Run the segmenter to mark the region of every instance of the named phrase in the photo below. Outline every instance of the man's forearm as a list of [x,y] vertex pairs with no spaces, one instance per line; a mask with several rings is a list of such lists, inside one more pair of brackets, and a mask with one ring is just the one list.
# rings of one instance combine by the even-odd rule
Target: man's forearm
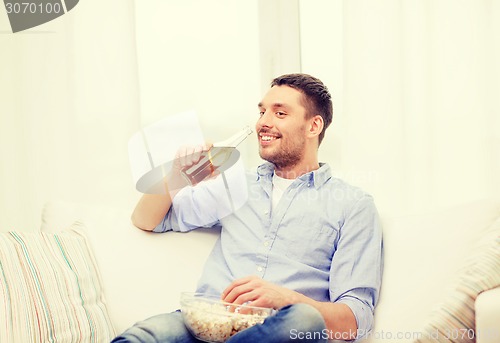
[[135,208],[131,218],[134,225],[139,228],[146,231],[152,231],[161,222],[172,205],[172,200],[181,189],[192,184],[182,175],[182,170],[191,166],[200,160],[202,152],[206,152],[213,146],[210,144],[206,144],[202,146],[190,147],[184,146],[179,149],[173,162],[172,168],[163,180],[166,194],[144,194],[139,201]]
[[136,205],[131,218],[134,225],[139,228],[146,231],[152,231],[162,220],[168,211],[172,204],[171,196],[168,194],[144,194]]
[[143,194],[135,208],[131,218],[134,225],[139,228],[146,231],[151,231],[161,222],[172,205],[172,200],[175,196],[183,187],[187,186],[186,180],[180,176],[180,172],[177,171],[168,175],[163,181],[165,188],[165,194]]

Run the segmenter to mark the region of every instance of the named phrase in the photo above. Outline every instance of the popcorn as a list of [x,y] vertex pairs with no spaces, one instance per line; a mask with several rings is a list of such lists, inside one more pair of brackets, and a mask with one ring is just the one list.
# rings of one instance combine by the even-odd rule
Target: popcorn
[[269,314],[265,312],[254,311],[246,314],[239,313],[239,307],[227,306],[221,303],[209,303],[202,301],[192,300],[182,308],[183,316],[186,324],[194,336],[201,340],[212,342],[224,342],[233,335],[254,325],[262,323]]

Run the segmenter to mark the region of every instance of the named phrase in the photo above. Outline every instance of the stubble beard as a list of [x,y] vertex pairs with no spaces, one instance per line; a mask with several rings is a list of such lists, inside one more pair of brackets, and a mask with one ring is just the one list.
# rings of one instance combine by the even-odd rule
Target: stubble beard
[[259,150],[259,154],[261,158],[275,165],[276,169],[290,168],[300,163],[304,155],[304,151],[305,139],[302,138],[300,141],[292,144],[286,144],[281,136],[281,142],[282,146],[276,148],[277,151],[273,152],[266,153],[262,147]]

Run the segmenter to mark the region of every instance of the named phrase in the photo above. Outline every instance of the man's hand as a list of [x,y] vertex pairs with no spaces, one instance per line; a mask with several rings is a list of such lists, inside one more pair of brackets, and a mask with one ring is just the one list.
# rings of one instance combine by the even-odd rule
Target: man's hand
[[181,173],[184,168],[187,168],[196,163],[200,160],[202,153],[207,151],[211,148],[212,144],[206,144],[202,146],[192,147],[187,146],[179,148],[173,162],[171,170],[165,171],[167,175],[163,180],[165,188],[165,194],[144,194],[139,201],[135,208],[131,218],[134,225],[139,228],[146,231],[152,231],[165,216],[172,204],[172,200],[177,193],[184,187],[189,185],[188,181]]
[[190,179],[189,181],[181,173],[193,165],[199,162],[205,153],[205,156],[212,146],[209,142],[204,145],[192,146],[183,146],[178,149],[170,171],[165,180],[166,186],[172,197],[181,189],[186,186],[192,185],[192,186],[196,185],[197,181]]
[[184,146],[180,147],[176,153],[174,164],[174,168],[176,168],[179,170],[189,167],[199,161],[201,157],[202,152],[207,152],[212,147],[212,143],[207,143],[203,145],[193,146]]
[[316,308],[321,314],[325,320],[326,326],[333,336],[331,337],[341,337],[345,340],[352,340],[356,338],[357,330],[357,324],[356,319],[352,311],[348,305],[342,303],[320,302],[314,300],[304,295],[286,288],[265,281],[256,276],[248,276],[234,281],[224,290],[221,296],[222,300],[230,303],[241,304],[249,302],[247,305],[270,308],[279,309],[287,305],[299,303],[306,303]]
[[221,297],[223,301],[238,304],[248,303],[248,305],[253,306],[278,309],[290,304],[295,303],[298,293],[288,289],[263,280],[256,276],[248,276],[234,281],[224,290]]

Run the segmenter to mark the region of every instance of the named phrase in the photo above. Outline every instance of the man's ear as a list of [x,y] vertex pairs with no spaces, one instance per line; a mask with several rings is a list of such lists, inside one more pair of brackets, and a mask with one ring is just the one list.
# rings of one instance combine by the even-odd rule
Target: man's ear
[[308,135],[310,138],[319,136],[322,131],[324,127],[324,123],[323,118],[319,115],[315,115],[315,116],[311,118],[309,122]]

